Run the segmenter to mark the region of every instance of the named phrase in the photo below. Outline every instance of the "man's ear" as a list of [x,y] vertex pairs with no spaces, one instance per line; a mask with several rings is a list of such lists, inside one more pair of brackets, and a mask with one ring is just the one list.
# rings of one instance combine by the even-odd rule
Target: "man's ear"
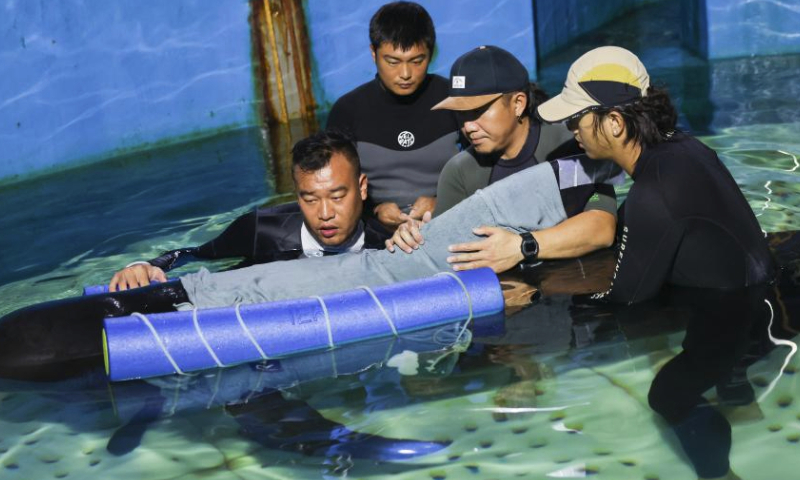
[[515,116],[518,117],[522,116],[528,107],[527,102],[527,95],[523,92],[518,92],[514,94],[514,104]]
[[368,192],[368,183],[367,176],[362,173],[359,178],[359,191],[362,201],[366,201]]
[[622,134],[625,130],[625,123],[624,119],[620,113],[616,111],[611,111],[607,117],[611,127],[611,133],[616,137]]
[[377,53],[375,47],[372,45],[370,45],[370,50],[373,61],[373,62],[377,63],[377,59],[376,57]]

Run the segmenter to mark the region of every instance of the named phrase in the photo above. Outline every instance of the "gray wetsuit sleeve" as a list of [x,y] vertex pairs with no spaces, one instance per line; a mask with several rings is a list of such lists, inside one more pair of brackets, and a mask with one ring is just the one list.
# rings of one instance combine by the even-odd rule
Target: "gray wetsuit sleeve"
[[491,172],[491,166],[481,166],[469,150],[465,150],[452,157],[443,168],[437,184],[437,202],[434,216],[438,216],[449,210],[454,206],[474,193],[479,189],[484,188],[488,185]]
[[610,190],[606,192],[597,192],[590,198],[585,207],[584,211],[598,210],[608,212],[616,217],[618,208],[615,193],[612,186],[611,186]]
[[398,249],[395,254],[385,250],[369,250],[359,253],[261,264],[246,268],[213,274],[204,269],[197,273],[184,276],[181,280],[191,302],[197,309],[228,306],[238,303],[255,303],[330,293],[356,288],[363,285],[373,286],[426,277],[442,271],[450,271],[452,267],[446,262],[448,245],[474,240],[473,228],[483,225],[495,225],[515,231],[529,231],[552,227],[567,218],[553,169],[549,164],[541,164],[509,177],[477,192],[423,227],[422,232],[427,241],[418,249],[407,255]]
[[465,189],[464,180],[461,176],[461,172],[459,166],[459,158],[465,153],[462,152],[450,159],[445,165],[438,180],[436,197],[437,199],[435,215],[438,216],[447,211],[462,200],[469,196]]

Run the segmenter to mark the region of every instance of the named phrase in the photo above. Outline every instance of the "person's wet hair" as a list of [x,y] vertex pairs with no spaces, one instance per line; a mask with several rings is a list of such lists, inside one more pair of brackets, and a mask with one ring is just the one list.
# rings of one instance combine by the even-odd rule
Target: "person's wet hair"
[[399,1],[383,5],[371,18],[369,28],[369,36],[372,47],[376,50],[386,41],[395,48],[406,50],[421,44],[426,46],[431,53],[434,49],[436,37],[433,21],[427,11],[419,4],[411,2]]
[[677,113],[666,90],[652,86],[647,89],[647,95],[636,101],[627,105],[601,108],[593,110],[595,114],[593,128],[597,135],[603,118],[613,111],[619,112],[625,121],[626,131],[625,143],[633,142],[638,143],[645,147],[653,146],[667,140],[676,127]]
[[[540,121],[536,113],[537,107],[550,98],[545,91],[535,82],[530,82],[527,91],[523,92],[526,94],[527,104],[526,108],[521,117],[527,117],[534,121]],[[507,104],[509,104],[511,99],[517,92],[503,94],[503,101]]]
[[354,139],[346,133],[334,130],[325,130],[313,134],[297,142],[292,149],[292,170],[293,176],[296,169],[306,172],[314,172],[326,167],[335,153],[343,155],[354,167],[356,178],[360,177],[360,162]]

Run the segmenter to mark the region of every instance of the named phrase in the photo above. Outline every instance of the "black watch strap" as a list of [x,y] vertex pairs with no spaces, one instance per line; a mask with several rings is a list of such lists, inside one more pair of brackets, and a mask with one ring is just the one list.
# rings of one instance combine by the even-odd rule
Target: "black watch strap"
[[533,235],[529,232],[524,232],[519,235],[522,237],[522,242],[520,248],[522,254],[524,258],[523,262],[531,262],[536,260],[538,256],[539,252],[539,247],[538,243]]

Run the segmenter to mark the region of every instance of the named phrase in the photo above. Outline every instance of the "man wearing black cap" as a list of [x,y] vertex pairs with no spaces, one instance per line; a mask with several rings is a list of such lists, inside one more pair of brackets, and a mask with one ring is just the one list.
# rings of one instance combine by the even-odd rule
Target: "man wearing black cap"
[[458,152],[458,126],[454,115],[448,111],[431,111],[431,107],[447,96],[447,79],[426,72],[434,50],[436,37],[433,23],[425,8],[413,2],[394,2],[382,6],[371,19],[369,31],[371,52],[377,71],[375,78],[344,95],[332,106],[326,127],[348,131],[355,136],[363,170],[370,180],[368,208],[384,226],[392,230],[408,218],[419,218],[427,211],[433,211],[436,206],[436,186],[443,164]]
[[[545,98],[529,81],[527,70],[512,54],[498,47],[481,46],[459,57],[451,69],[450,96],[432,108],[455,110],[465,136],[471,141],[471,146],[448,161],[439,180],[437,215],[486,186],[539,163],[578,154],[580,150],[571,133],[563,124],[542,124],[533,114],[537,105]],[[537,249],[536,259],[550,259],[576,257],[613,244],[616,222],[616,201],[613,186],[609,184],[594,184],[590,182],[560,190],[570,218],[561,225],[534,233],[527,242]],[[458,245],[454,250],[463,254],[451,257],[457,269],[489,266],[500,271],[511,268],[517,261],[496,259],[498,247],[503,246],[506,253],[519,255],[519,236],[515,234],[517,247],[511,253],[500,240],[506,237],[506,230],[483,226],[477,233],[489,237],[484,241]],[[408,222],[400,227],[388,245],[391,250],[396,245],[408,253],[422,241],[417,222]],[[563,168],[573,168],[574,162],[554,163],[556,176],[569,175]]]

